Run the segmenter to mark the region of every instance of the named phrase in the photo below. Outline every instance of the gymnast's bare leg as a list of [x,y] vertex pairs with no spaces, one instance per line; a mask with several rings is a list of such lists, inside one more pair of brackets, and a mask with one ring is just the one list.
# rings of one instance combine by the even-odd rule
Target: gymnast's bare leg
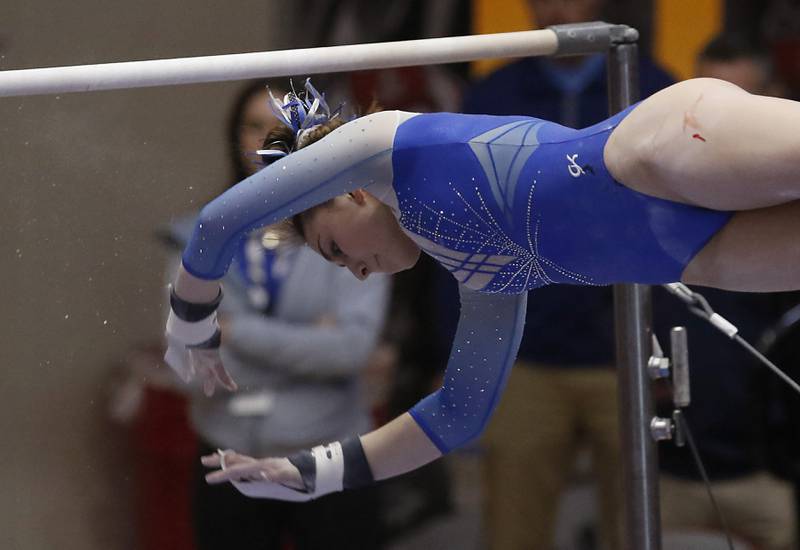
[[682,278],[685,282],[733,290],[772,291],[800,288],[800,147],[800,103],[783,99],[752,95],[730,83],[713,79],[694,79],[674,85],[645,100],[612,132],[604,152],[606,164],[617,181],[644,194],[712,209],[740,211],[698,254],[686,268]]
[[770,292],[796,290],[800,285],[800,200],[770,207],[738,212],[687,265],[681,277],[683,282],[731,290],[754,292]]

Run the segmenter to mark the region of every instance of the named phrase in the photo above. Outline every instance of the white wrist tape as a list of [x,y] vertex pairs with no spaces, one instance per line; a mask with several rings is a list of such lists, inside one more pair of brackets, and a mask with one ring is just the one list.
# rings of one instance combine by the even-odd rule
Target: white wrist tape
[[166,326],[166,333],[167,337],[177,340],[187,346],[197,345],[207,341],[215,334],[219,327],[216,312],[201,320],[196,322],[188,322],[181,319],[172,311],[170,311]]
[[337,441],[328,444],[312,448],[311,452],[315,459],[316,469],[316,475],[314,496],[319,496],[334,492],[342,491],[343,487],[344,467],[344,456],[341,444]]

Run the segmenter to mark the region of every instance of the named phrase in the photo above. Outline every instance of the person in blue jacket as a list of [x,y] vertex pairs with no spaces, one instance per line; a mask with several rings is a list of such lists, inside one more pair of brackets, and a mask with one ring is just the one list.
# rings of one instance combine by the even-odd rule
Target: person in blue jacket
[[167,362],[183,375],[212,372],[222,386],[234,388],[217,354],[220,335],[214,312],[222,297],[219,284],[241,239],[254,228],[288,220],[309,247],[363,279],[373,272],[396,272],[414,265],[422,250],[444,265],[460,283],[461,315],[442,388],[393,421],[369,434],[319,446],[288,458],[257,459],[225,451],[205,458],[206,466],[221,468],[207,477],[210,482],[232,481],[247,494],[300,501],[400,474],[435,459],[480,434],[500,396],[521,337],[528,290],[552,283],[595,285],[629,282],[652,284],[678,281],[738,290],[770,291],[800,287],[800,184],[795,180],[800,161],[800,103],[751,95],[734,85],[716,79],[696,79],[675,84],[597,125],[579,131],[533,117],[377,112],[344,124],[330,123],[324,99],[308,84],[305,99],[290,95],[275,105],[293,131],[291,140],[267,140],[265,154],[278,159],[224,193],[201,211],[171,292]]

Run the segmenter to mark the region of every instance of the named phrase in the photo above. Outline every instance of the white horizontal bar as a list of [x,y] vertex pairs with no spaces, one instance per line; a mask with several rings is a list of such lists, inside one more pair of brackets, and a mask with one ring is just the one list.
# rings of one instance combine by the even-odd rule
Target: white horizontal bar
[[552,55],[557,51],[558,41],[554,30],[540,30],[415,40],[225,55],[16,70],[0,71],[0,97],[104,90],[299,75],[469,61],[484,58],[491,58]]

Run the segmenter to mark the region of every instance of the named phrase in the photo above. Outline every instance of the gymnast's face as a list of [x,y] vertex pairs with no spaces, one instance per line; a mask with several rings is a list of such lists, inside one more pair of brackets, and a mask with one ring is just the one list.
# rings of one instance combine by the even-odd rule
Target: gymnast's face
[[418,259],[420,251],[416,244],[402,231],[397,220],[388,207],[363,189],[344,195],[340,195],[324,205],[315,208],[303,217],[304,233],[309,246],[328,260],[347,268],[360,280],[366,279],[370,273],[395,273],[412,267]]

